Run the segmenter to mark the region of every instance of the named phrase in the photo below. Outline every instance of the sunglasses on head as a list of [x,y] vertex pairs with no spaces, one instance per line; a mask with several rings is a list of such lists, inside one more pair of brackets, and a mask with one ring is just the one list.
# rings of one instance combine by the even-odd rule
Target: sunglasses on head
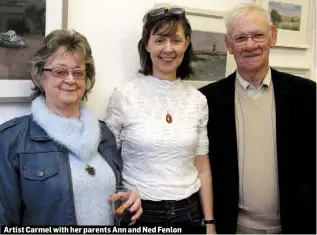
[[185,13],[185,10],[183,8],[179,8],[175,7],[173,8],[161,7],[163,8],[159,8],[151,10],[148,14],[151,16],[158,16],[166,14],[180,15]]

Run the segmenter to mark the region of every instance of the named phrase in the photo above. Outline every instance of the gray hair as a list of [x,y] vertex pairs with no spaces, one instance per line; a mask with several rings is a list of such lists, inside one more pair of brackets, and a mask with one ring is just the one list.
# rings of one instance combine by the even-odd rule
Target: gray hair
[[245,16],[251,12],[253,11],[257,11],[259,14],[263,14],[266,17],[268,26],[271,25],[271,17],[269,12],[258,5],[257,5],[253,3],[243,3],[236,6],[227,12],[224,17],[226,29],[227,29],[227,35],[230,35],[232,32],[232,24],[235,18],[238,17]]
[[45,37],[45,38],[40,49],[36,53],[32,60],[31,73],[32,80],[34,87],[32,88],[33,92],[31,95],[32,100],[41,95],[45,96],[45,92],[41,84],[41,76],[42,76],[44,67],[49,57],[55,53],[59,48],[64,47],[66,48],[66,51],[70,51],[78,58],[83,60],[85,64],[85,79],[86,87],[83,99],[87,100],[87,95],[91,90],[95,83],[95,65],[90,46],[86,37],[79,33],[74,30],[55,30]]

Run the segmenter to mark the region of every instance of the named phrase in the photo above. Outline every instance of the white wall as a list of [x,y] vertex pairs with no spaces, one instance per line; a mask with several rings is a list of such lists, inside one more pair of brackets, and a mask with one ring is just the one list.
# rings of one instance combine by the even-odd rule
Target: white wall
[[[146,11],[154,6],[155,3],[168,2],[186,7],[204,9],[216,11],[224,11],[241,2],[252,2],[252,0],[176,0],[163,1],[155,0],[119,0],[115,1],[103,0],[69,0],[68,7],[68,28],[72,28],[84,34],[88,39],[91,45],[96,64],[97,74],[96,81],[96,85],[89,97],[88,103],[93,109],[98,117],[102,119],[111,92],[115,86],[133,77],[139,67],[139,63],[137,49],[138,40],[140,39],[142,27],[142,18]],[[315,59],[315,51],[314,47],[304,51],[290,51],[285,49],[277,48],[272,52],[271,61],[275,65],[303,65],[310,67],[314,75],[316,70]],[[62,0],[47,0],[47,32],[60,27],[61,23],[59,20],[61,15],[60,8]],[[29,112],[29,104],[16,104],[18,103],[6,104],[0,103],[0,122]]]
[[[147,11],[154,7],[155,3],[167,2],[168,1],[148,0],[135,0],[113,1],[109,5],[109,1],[99,0],[69,0],[69,9],[68,27],[73,28],[85,34],[91,44],[96,63],[97,73],[97,78],[96,85],[92,93],[89,97],[88,103],[94,110],[99,118],[103,117],[109,97],[113,88],[124,81],[132,78],[139,67],[139,62],[137,48],[137,44],[141,36],[142,24],[142,18]],[[168,0],[169,3],[192,8],[207,9],[217,11],[224,11],[237,4],[244,0],[231,0],[227,1],[219,0],[201,0],[197,1],[193,0]]]

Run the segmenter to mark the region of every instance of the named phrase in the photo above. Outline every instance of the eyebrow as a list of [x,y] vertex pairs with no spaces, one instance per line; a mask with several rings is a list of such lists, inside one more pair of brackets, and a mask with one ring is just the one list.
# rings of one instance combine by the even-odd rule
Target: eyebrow
[[[69,66],[69,65],[63,63],[59,63],[54,66],[70,67]],[[74,66],[76,67],[72,67],[75,68],[83,68],[79,65]]]
[[247,34],[258,33],[262,33],[266,31],[264,30],[253,30],[255,31],[242,32],[238,32],[238,34]]

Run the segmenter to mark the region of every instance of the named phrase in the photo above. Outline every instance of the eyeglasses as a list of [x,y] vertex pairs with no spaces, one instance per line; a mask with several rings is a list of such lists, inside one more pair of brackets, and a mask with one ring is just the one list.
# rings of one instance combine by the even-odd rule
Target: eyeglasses
[[51,72],[53,76],[61,78],[64,78],[68,76],[71,71],[72,76],[76,79],[84,79],[85,73],[85,71],[80,69],[71,70],[65,69],[67,68],[63,68],[53,67],[55,68],[47,69],[49,68],[44,68],[43,71],[47,71]]
[[264,42],[266,40],[267,36],[265,33],[253,33],[255,34],[243,35],[239,35],[233,38],[233,42],[237,45],[239,46],[243,45],[247,42],[248,38],[251,38],[254,42],[258,43],[260,42]]
[[151,16],[158,16],[166,14],[180,15],[185,13],[185,10],[182,8],[173,8],[161,7],[163,8],[159,8],[151,10],[148,14]]

